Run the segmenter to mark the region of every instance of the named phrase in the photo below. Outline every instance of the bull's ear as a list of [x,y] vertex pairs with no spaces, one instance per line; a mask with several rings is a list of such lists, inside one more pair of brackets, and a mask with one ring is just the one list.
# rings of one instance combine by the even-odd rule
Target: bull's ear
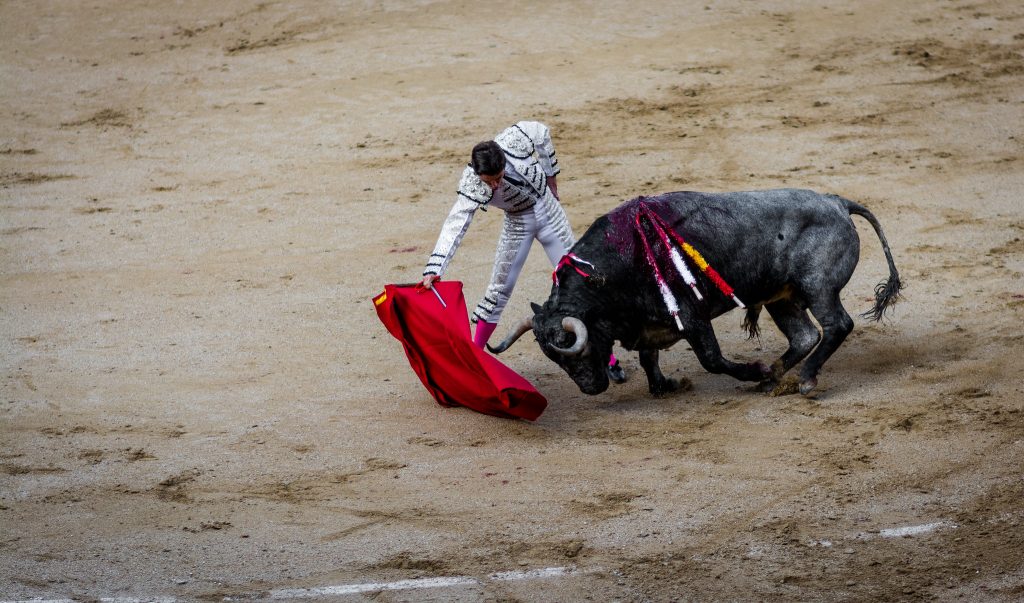
[[540,313],[542,308],[541,307],[541,306],[535,303],[531,302],[530,304],[533,311],[535,315]]

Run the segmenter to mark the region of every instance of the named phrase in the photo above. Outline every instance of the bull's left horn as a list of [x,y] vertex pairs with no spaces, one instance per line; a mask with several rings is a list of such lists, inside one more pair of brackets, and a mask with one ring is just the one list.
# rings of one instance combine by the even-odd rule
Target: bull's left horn
[[489,351],[494,354],[500,354],[506,350],[525,333],[533,329],[533,317],[527,317],[518,324],[513,332],[504,340],[496,346],[493,347],[488,344],[486,346]]
[[557,346],[551,345],[551,348],[562,355],[573,356],[581,354],[587,344],[588,336],[588,332],[586,326],[580,319],[569,316],[565,316],[561,323],[564,330],[575,334],[576,338],[575,342],[570,348],[561,348]]

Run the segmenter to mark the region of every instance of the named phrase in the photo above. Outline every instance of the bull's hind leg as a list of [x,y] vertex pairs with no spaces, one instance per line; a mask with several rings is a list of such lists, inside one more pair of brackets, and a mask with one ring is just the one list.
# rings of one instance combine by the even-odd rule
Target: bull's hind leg
[[786,373],[807,356],[820,341],[821,335],[803,307],[790,300],[782,300],[765,305],[773,320],[788,340],[789,346],[785,353],[771,365],[771,381],[778,383]]
[[829,296],[811,303],[809,309],[822,328],[822,337],[820,342],[805,362],[801,370],[800,392],[805,395],[811,392],[817,385],[817,376],[822,366],[841,344],[853,329],[854,325],[853,320],[842,305],[840,300],[838,290]]

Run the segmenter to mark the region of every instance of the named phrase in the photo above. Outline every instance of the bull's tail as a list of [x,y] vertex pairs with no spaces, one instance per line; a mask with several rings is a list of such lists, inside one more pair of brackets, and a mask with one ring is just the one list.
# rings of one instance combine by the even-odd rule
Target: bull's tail
[[876,321],[881,320],[885,312],[901,299],[901,292],[903,286],[894,262],[890,248],[882,228],[875,216],[865,207],[857,203],[841,197],[837,197],[845,206],[850,215],[859,215],[869,222],[880,241],[889,267],[889,275],[888,279],[877,284],[875,288],[875,302],[872,308],[860,316]]

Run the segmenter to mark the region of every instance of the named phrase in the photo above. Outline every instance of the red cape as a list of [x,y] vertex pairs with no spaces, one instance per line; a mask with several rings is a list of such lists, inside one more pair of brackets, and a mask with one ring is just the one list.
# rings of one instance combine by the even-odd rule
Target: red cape
[[502,417],[534,420],[546,409],[547,401],[527,380],[486,352],[476,347],[472,342],[462,284],[458,281],[437,281],[432,286],[445,302],[446,308],[432,291],[413,285],[386,285],[384,292],[373,299],[378,316],[392,335],[402,343],[410,364],[429,392],[440,405],[447,407],[461,405],[485,414]]

